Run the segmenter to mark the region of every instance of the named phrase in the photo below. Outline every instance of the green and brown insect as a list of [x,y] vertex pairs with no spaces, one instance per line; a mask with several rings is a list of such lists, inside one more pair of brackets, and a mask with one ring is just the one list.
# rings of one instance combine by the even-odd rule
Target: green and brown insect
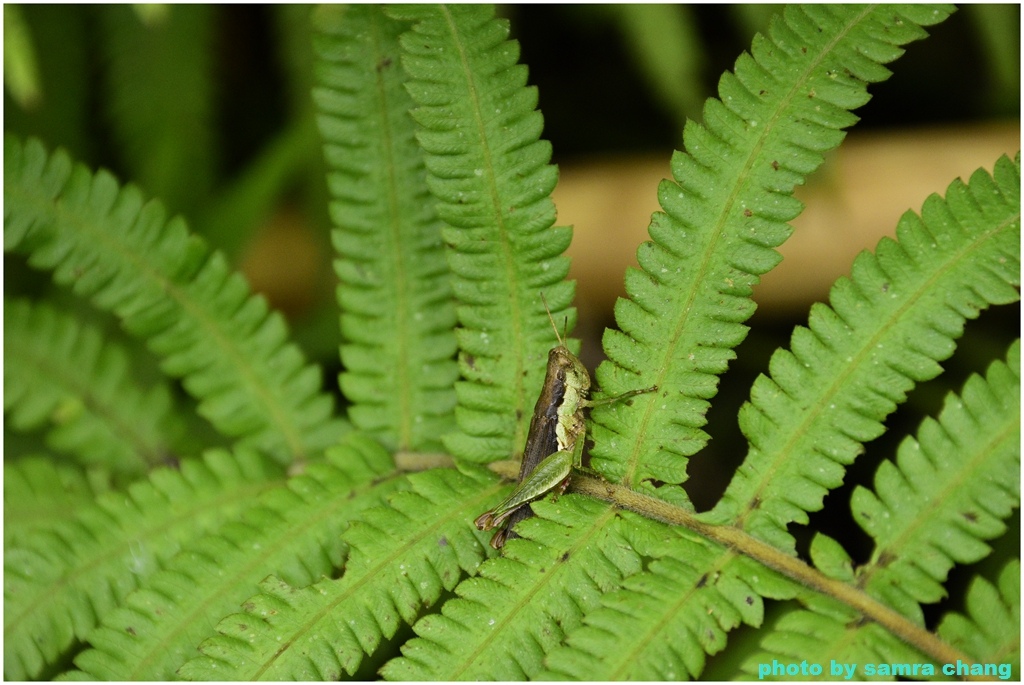
[[509,538],[515,536],[511,529],[518,522],[533,515],[528,503],[556,489],[556,497],[562,494],[568,486],[573,468],[581,468],[586,432],[584,409],[619,401],[639,394],[656,391],[656,387],[630,391],[616,396],[592,400],[588,398],[591,381],[586,366],[566,347],[564,337],[560,335],[545,301],[543,302],[559,344],[550,350],[544,384],[535,406],[524,450],[519,476],[519,483],[512,493],[495,507],[478,517],[474,524],[482,531],[505,525],[493,535],[490,545],[499,550]]

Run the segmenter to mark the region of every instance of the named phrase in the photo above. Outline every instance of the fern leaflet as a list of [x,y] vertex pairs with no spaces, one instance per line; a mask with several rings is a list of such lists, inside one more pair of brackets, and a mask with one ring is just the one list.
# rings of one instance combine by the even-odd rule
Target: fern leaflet
[[246,613],[226,617],[217,627],[220,634],[199,645],[203,655],[184,664],[178,674],[190,679],[338,680],[345,673],[352,674],[383,640],[394,635],[401,622],[412,623],[422,610],[438,601],[443,590],[452,590],[465,573],[474,573],[485,555],[485,545],[470,523],[483,503],[494,496],[496,488],[480,488],[480,483],[452,470],[435,470],[408,476],[411,490],[390,496],[388,506],[369,510],[343,536],[351,548],[343,577],[299,589],[273,576],[261,583],[262,593],[244,602]]
[[1020,504],[1020,341],[1010,348],[1005,361],[993,363],[984,379],[972,375],[960,396],[949,396],[937,421],[929,420],[922,425],[917,439],[907,438],[900,446],[895,462],[883,461],[875,476],[875,492],[859,486],[850,500],[855,520],[877,543],[870,562],[858,571],[858,580],[865,589],[919,623],[925,622],[917,603],[935,603],[946,595],[942,585],[954,563],[971,564],[990,554],[991,549],[982,541],[999,537],[1007,530],[1004,522]]
[[644,572],[627,578],[620,589],[601,597],[600,602],[546,659],[547,670],[538,676],[542,679],[617,680],[672,680],[695,679],[703,672],[706,656],[725,649],[728,633],[742,622],[754,627],[761,626],[764,611],[762,597],[792,597],[794,587],[765,567],[686,533],[668,534],[637,550],[646,556],[660,556],[646,567]]
[[408,112],[413,103],[403,88],[404,76],[399,64],[398,35],[405,25],[386,17],[377,5],[347,7],[325,6],[318,11],[320,28],[317,100],[333,199],[331,213],[336,227],[333,238],[339,258],[334,266],[342,284],[338,290],[343,341],[341,356],[345,369],[340,378],[341,388],[352,404],[347,411],[354,425],[370,432],[392,450],[442,452],[438,437],[453,429],[456,339],[452,330],[456,319],[441,240],[441,229],[426,184],[422,155],[414,137],[414,124]]
[[306,365],[298,348],[286,341],[286,326],[278,313],[269,314],[264,298],[252,296],[240,275],[231,272],[220,253],[211,253],[198,237],[189,234],[180,218],[168,222],[161,204],[144,200],[135,186],[120,187],[110,175],[101,171],[94,175],[80,165],[75,167],[63,151],[49,156],[37,141],[22,142],[8,135],[4,149],[4,249],[28,252],[33,266],[55,270],[54,279],[121,317],[129,332],[147,339],[152,350],[163,357],[163,371],[182,378],[187,390],[200,399],[199,412],[223,433],[266,450],[283,462],[335,443],[343,427],[331,419],[332,400],[319,392],[320,376],[317,367]]
[[455,457],[478,462],[508,458],[524,445],[532,406],[542,383],[545,358],[555,339],[538,294],[542,290],[557,320],[561,320],[574,292],[573,284],[564,280],[569,260],[561,255],[572,237],[570,228],[552,228],[556,213],[549,195],[556,182],[557,170],[550,165],[551,145],[539,139],[544,120],[537,110],[537,90],[526,87],[526,67],[518,64],[519,44],[507,40],[508,22],[495,19],[493,7],[480,5],[419,5],[391,9],[395,16],[416,22],[401,38],[403,65],[410,76],[408,89],[418,107],[411,112],[420,129],[417,137],[426,154],[427,185],[438,201],[438,214],[446,225],[443,231],[458,309],[459,367],[464,380],[456,384],[458,431],[446,437],[444,444]]
[[165,383],[142,389],[133,381],[127,352],[91,326],[80,325],[73,317],[45,305],[33,305],[26,300],[4,302],[4,403],[9,428],[24,431],[52,423],[47,442],[51,448],[74,455],[85,466],[104,466],[123,478],[143,475],[151,466],[161,463],[173,454],[172,445],[183,429],[172,412],[171,390]]
[[1013,669],[1010,674],[1001,668],[996,674],[974,665],[967,673],[958,673],[950,675],[996,675],[1005,680],[1009,680],[1013,673],[1020,674],[1020,560],[1013,560],[1005,565],[994,584],[979,576],[972,581],[966,596],[966,614],[951,613],[944,617],[937,631],[946,640],[960,647],[986,667],[993,664],[1008,665]]
[[58,522],[15,547],[4,549],[4,676],[17,680],[34,677],[72,645],[75,638],[83,639],[100,618],[147,576],[155,572],[194,535],[209,530],[251,505],[254,495],[275,486],[280,474],[271,461],[252,452],[240,451],[233,455],[221,450],[209,452],[203,461],[183,461],[180,470],[158,469],[124,493],[106,493],[92,506],[80,510],[72,521]]
[[92,502],[96,495],[111,488],[104,473],[94,471],[86,472],[74,465],[38,456],[33,456],[5,461],[3,481],[4,495],[4,549],[24,545],[38,530],[51,527],[58,522],[70,519],[76,511]]

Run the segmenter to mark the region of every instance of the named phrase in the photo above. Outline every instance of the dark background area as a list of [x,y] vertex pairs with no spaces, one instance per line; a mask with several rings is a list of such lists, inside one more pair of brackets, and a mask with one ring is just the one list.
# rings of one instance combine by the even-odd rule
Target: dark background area
[[[501,5],[498,12],[512,21],[512,36],[522,44],[521,62],[529,65],[530,84],[538,87],[546,125],[544,137],[552,142],[556,163],[576,156],[615,152],[662,151],[680,146],[681,118],[658,101],[631,52],[615,5],[536,5]],[[893,67],[894,77],[871,86],[872,100],[857,112],[862,129],[1019,117],[1019,5],[1006,5],[995,20],[985,19],[985,6],[967,6],[940,25],[929,28],[929,39],[913,43]],[[309,6],[232,5],[210,7],[209,33],[195,48],[209,51],[214,125],[222,180],[240,172],[288,121],[302,113],[301,92],[305,85],[294,64],[311,56],[290,53],[288,33],[299,33]],[[39,136],[52,146],[66,146],[82,161],[121,172],[121,159],[103,102],[109,89],[108,59],[101,47],[105,34],[101,6],[65,5],[21,5],[36,47],[45,91],[41,104],[26,112],[5,92],[5,129]],[[778,6],[695,5],[676,8],[690,17],[700,37],[698,80],[685,85],[705,97],[713,95],[719,74],[732,67],[738,54],[749,49],[755,22],[767,21]],[[982,27],[992,22],[1009,25],[1012,42],[992,44],[993,32]],[[1005,74],[1007,58],[1017,71]],[[699,110],[684,115],[699,119]]]

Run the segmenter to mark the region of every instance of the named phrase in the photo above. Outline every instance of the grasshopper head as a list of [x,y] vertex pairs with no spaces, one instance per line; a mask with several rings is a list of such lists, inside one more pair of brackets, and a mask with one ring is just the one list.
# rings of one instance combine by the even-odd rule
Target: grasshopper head
[[585,397],[589,390],[591,381],[588,371],[579,359],[563,345],[558,345],[549,351],[549,368],[557,368],[561,377],[564,373],[564,386],[578,389],[579,395]]

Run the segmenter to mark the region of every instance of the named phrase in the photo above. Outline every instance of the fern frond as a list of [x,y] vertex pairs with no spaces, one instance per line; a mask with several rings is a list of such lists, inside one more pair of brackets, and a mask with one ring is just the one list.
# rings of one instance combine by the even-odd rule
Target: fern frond
[[93,648],[78,655],[74,662],[81,672],[69,675],[76,678],[117,681],[172,680],[177,669],[196,654],[196,646],[214,633],[213,628],[224,616],[234,613],[268,575],[274,575],[293,586],[302,587],[320,580],[341,566],[347,548],[340,536],[351,520],[366,508],[383,504],[384,497],[407,482],[401,478],[381,479],[394,471],[391,456],[371,439],[351,432],[340,447],[328,449],[327,461],[310,464],[304,475],[290,479],[288,487],[265,492],[257,505],[211,534],[188,545],[134,592],[87,637]]
[[[763,610],[760,597],[743,584],[727,583],[730,589],[750,603],[740,612],[728,602],[723,602],[715,585],[702,582],[703,570],[711,551],[705,542],[693,540],[688,547],[693,555],[684,562],[670,558],[654,561],[645,572],[626,579],[621,589],[602,598],[599,608],[587,614],[581,627],[568,635],[561,646],[550,654],[546,661],[547,671],[539,675],[540,679],[620,680],[625,679],[656,680],[681,680],[695,678],[703,669],[705,653],[714,654],[725,646],[725,632],[736,626],[744,615],[756,626]],[[659,615],[669,620],[661,623],[648,621],[650,615]],[[664,630],[663,639],[651,640],[656,629]]]
[[1020,675],[1020,587],[1020,560],[1013,560],[1005,565],[994,584],[979,575],[974,579],[966,592],[966,614],[952,613],[944,616],[937,631],[941,637],[964,650],[983,665],[999,664],[1012,666],[1011,674],[969,671],[950,675],[998,675],[1005,681],[1015,674]]
[[102,473],[87,472],[72,464],[38,456],[32,456],[4,461],[3,491],[3,521],[4,549],[24,545],[38,530],[51,527],[58,522],[68,520],[81,508],[93,502],[97,495],[109,489],[109,484]]
[[617,588],[625,577],[641,570],[641,558],[635,549],[637,538],[666,530],[662,524],[630,516],[626,522],[617,511],[604,503],[570,494],[555,503],[544,501],[533,504],[537,516],[520,523],[516,531],[524,538],[507,541],[501,557],[486,561],[478,575],[461,583],[456,591],[458,598],[447,601],[439,614],[429,615],[413,626],[419,636],[402,646],[403,656],[386,664],[381,673],[391,680],[515,680],[536,678],[542,669],[544,655],[558,645],[566,633],[579,625],[582,615],[599,604],[602,594]]
[[306,364],[299,349],[288,342],[284,320],[276,313],[269,313],[264,298],[252,296],[241,275],[231,272],[221,254],[212,252],[177,219],[168,222],[159,202],[145,202],[135,186],[120,187],[106,171],[93,174],[60,151],[49,156],[37,140],[24,143],[9,135],[4,145],[4,249],[28,252],[30,263],[39,268],[54,269],[54,279],[121,317],[127,331],[148,340],[150,348],[163,358],[163,371],[183,379],[184,387],[199,399],[199,412],[224,434],[265,450],[284,463],[334,443],[344,428],[331,418],[332,400],[321,392],[318,368]]
[[791,350],[777,350],[770,363],[771,377],[759,376],[752,389],[750,402],[740,410],[740,427],[751,443],[750,451],[709,520],[730,522],[777,547],[792,550],[793,540],[786,527],[791,521],[806,523],[806,512],[819,509],[826,491],[841,484],[845,467],[864,449],[861,444],[883,433],[883,421],[916,383],[935,377],[942,369],[937,362],[951,356],[966,320],[991,304],[1013,302],[1019,298],[1020,166],[1004,157],[997,162],[994,177],[979,169],[967,185],[958,180],[949,186],[945,200],[934,194],[924,204],[921,218],[908,211],[897,226],[897,241],[882,239],[874,253],[863,252],[855,261],[851,277],[840,279],[832,289],[829,307],[820,303],[812,307],[808,327],[794,330]]
[[123,478],[142,475],[151,467],[168,459],[174,452],[172,445],[183,429],[173,413],[170,388],[162,383],[149,388],[140,387],[133,379],[127,351],[103,336],[99,330],[79,323],[74,317],[43,304],[34,305],[24,300],[4,301],[4,405],[8,428],[21,431],[52,425],[47,437],[49,447],[72,455],[83,465],[106,467]]
[[317,70],[319,88],[313,93],[319,109],[332,196],[333,242],[339,256],[334,266],[342,284],[338,289],[343,341],[341,389],[352,403],[348,411],[354,425],[370,432],[391,450],[436,452],[444,450],[438,438],[453,429],[454,383],[458,375],[454,329],[456,317],[441,238],[441,229],[426,182],[426,174],[409,111],[413,104],[403,87],[405,77],[399,63],[398,36],[406,26],[385,16],[378,5],[324,6],[316,14],[320,28]]
[[351,548],[343,576],[337,580],[324,580],[306,588],[297,588],[273,576],[262,583],[262,593],[244,602],[245,613],[226,617],[217,627],[219,634],[200,645],[201,655],[179,668],[179,675],[194,680],[256,679],[283,680],[338,680],[344,673],[353,674],[368,654],[372,654],[383,639],[393,636],[401,623],[412,623],[424,608],[436,603],[444,590],[452,590],[465,573],[474,573],[485,556],[485,544],[470,522],[496,493],[497,487],[481,488],[479,482],[455,471],[440,469],[408,476],[412,490],[390,496],[388,506],[369,510],[343,536]]
[[186,541],[213,528],[252,504],[256,494],[278,485],[281,474],[272,461],[253,452],[239,451],[233,454],[218,450],[209,452],[203,461],[189,460],[182,462],[180,470],[158,469],[124,493],[105,493],[94,505],[79,511],[72,521],[58,523],[4,552],[4,676],[18,680],[37,676],[46,665],[54,663],[76,638],[83,639],[98,620],[148,575],[159,569]]
[[123,153],[129,176],[151,196],[160,197],[173,211],[191,214],[206,200],[214,181],[214,173],[217,168],[214,119],[213,41],[218,9],[202,5],[168,5],[158,21],[144,22],[130,5],[108,5],[94,8],[98,14],[99,44],[103,49],[106,98],[101,98],[119,151]]
[[684,131],[685,152],[673,155],[673,181],[662,182],[658,197],[664,212],[655,215],[649,228],[652,241],[640,246],[637,255],[641,270],[628,270],[625,283],[630,299],[617,301],[614,314],[621,331],[606,330],[603,343],[609,359],[596,370],[599,386],[612,394],[657,384],[660,392],[636,398],[630,406],[594,410],[592,465],[612,480],[686,507],[691,505],[680,487],[653,488],[651,480],[675,485],[685,480],[688,458],[706,444],[705,413],[735,347],[746,335],[745,321],[755,309],[749,295],[759,276],[775,266],[781,257],[773,250],[791,234],[787,222],[799,213],[801,206],[790,193],[822,160],[822,153],[837,146],[856,118],[848,111],[867,102],[866,84],[885,79],[889,73],[882,65],[901,55],[900,45],[925,36],[920,26],[941,21],[950,11],[945,7],[807,5],[789,7],[771,25],[768,38],[756,37],[750,55],[743,54],[719,83],[719,98],[706,101],[703,126],[689,122]]
[[458,432],[448,436],[444,444],[454,456],[477,462],[508,458],[524,445],[532,408],[542,382],[546,356],[555,339],[538,293],[543,292],[557,322],[574,313],[567,310],[575,285],[565,280],[569,260],[561,255],[571,239],[571,228],[552,228],[556,212],[550,196],[558,174],[550,164],[551,144],[539,139],[544,120],[537,110],[537,89],[526,87],[527,69],[518,63],[519,44],[508,40],[508,22],[495,19],[493,7],[480,5],[418,5],[391,9],[395,16],[416,22],[401,38],[403,65],[410,76],[408,91],[419,106],[411,113],[421,128],[417,137],[426,154],[427,184],[438,201],[438,214],[447,226],[443,229],[461,329],[456,331],[460,349],[459,366],[464,380],[456,385]]
[[673,680],[696,679],[703,671],[706,657],[725,649],[728,633],[742,622],[757,628],[762,623],[764,610],[762,597],[792,597],[793,586],[770,570],[689,533],[669,534],[635,547],[644,557],[660,556],[645,566],[644,572],[625,579],[621,588],[600,598],[600,604],[585,616],[580,627],[568,634],[561,645],[549,654],[539,679],[618,680]]
[[918,603],[935,603],[946,595],[943,585],[950,569],[956,564],[973,564],[991,551],[984,541],[998,537],[1006,531],[1005,521],[1020,503],[1020,341],[1009,349],[1005,362],[992,363],[984,379],[976,375],[967,380],[961,395],[948,397],[938,420],[926,420],[915,439],[907,438],[899,447],[895,462],[883,461],[875,475],[875,492],[859,486],[852,495],[851,506],[855,520],[876,541],[870,562],[858,571],[859,582],[871,593],[915,620],[924,623]]

